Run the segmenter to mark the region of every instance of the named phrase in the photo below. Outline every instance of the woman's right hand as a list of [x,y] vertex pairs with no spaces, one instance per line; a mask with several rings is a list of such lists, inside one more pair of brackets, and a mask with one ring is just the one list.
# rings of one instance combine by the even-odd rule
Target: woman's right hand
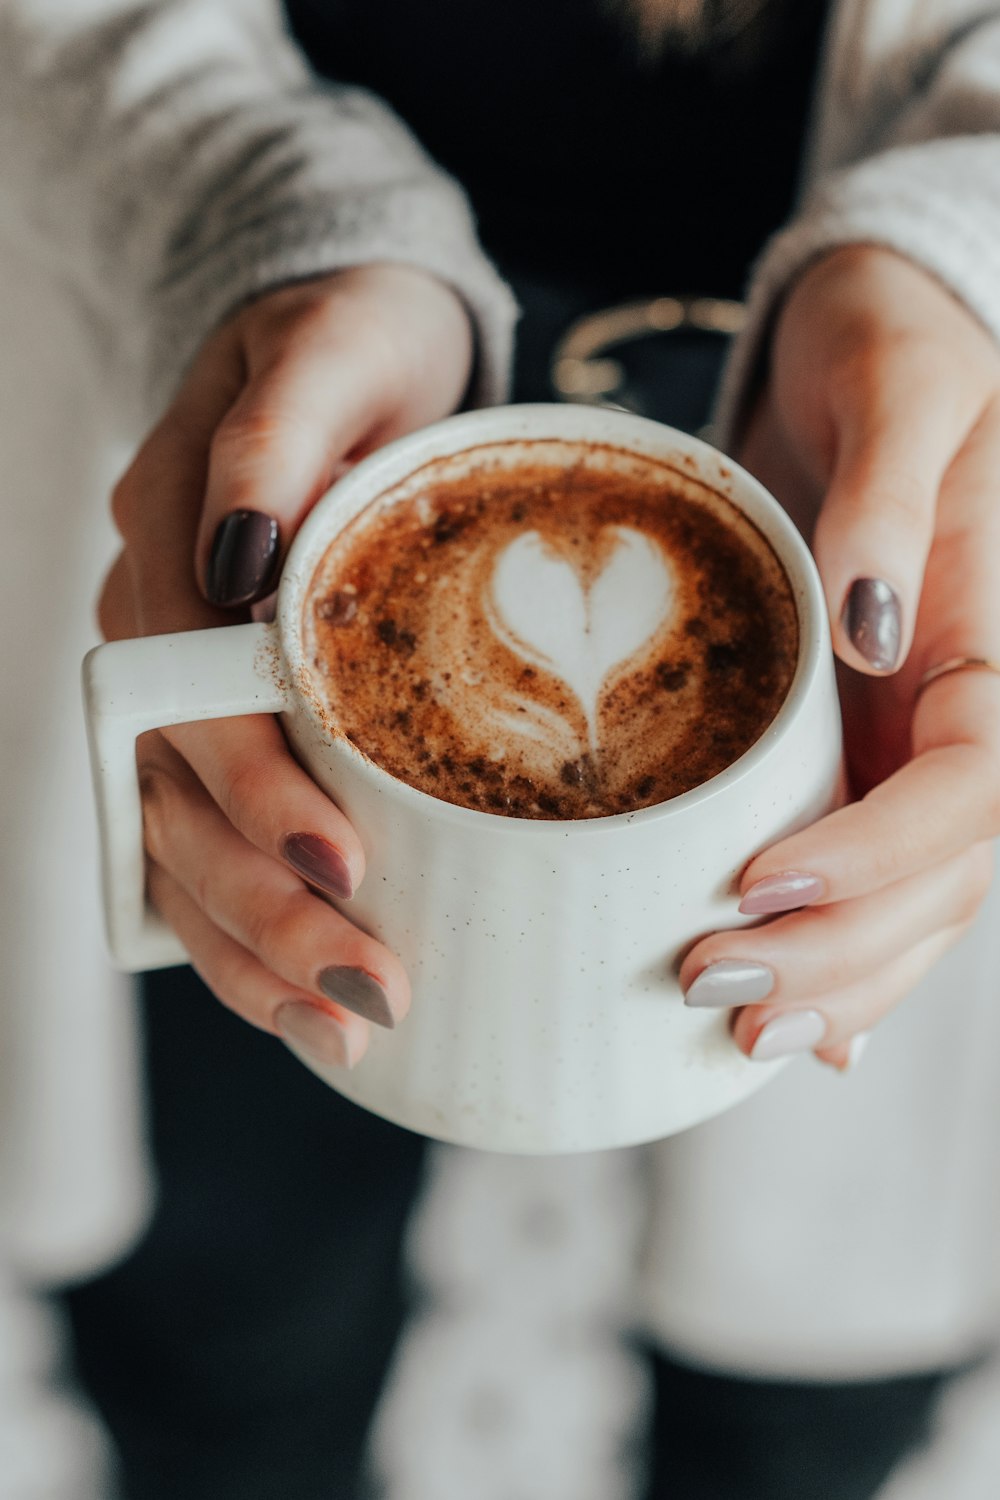
[[[305,516],[345,465],[389,440],[444,416],[458,406],[468,385],[473,355],[472,329],[463,305],[452,291],[426,273],[392,264],[348,270],[271,292],[248,304],[207,341],[171,407],[144,443],[115,491],[113,510],[124,545],[101,594],[99,622],[108,639],[212,627],[248,617],[249,606],[273,590],[285,551]],[[345,817],[294,761],[275,717],[255,716],[178,726],[143,736],[137,750],[143,806],[149,898],[177,933],[208,987],[236,1013],[324,1065],[351,1066],[366,1050],[369,1022],[391,1026],[408,1010],[410,988],[398,958],[334,910],[322,896],[350,897],[364,876],[363,847]]]

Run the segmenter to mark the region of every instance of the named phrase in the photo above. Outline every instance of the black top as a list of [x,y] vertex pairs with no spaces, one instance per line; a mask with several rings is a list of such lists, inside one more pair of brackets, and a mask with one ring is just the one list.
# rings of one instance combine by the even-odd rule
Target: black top
[[594,304],[664,291],[739,295],[752,257],[790,210],[827,0],[772,0],[751,62],[731,44],[692,58],[667,49],[657,58],[644,57],[623,11],[602,0],[285,0],[290,25],[318,73],[371,87],[403,117],[429,152],[462,182],[472,199],[484,245],[509,276],[564,280],[592,292]]

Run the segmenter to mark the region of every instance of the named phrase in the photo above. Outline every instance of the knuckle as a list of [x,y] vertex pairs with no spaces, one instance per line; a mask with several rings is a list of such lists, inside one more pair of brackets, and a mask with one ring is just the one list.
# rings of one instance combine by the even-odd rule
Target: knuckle
[[238,478],[262,451],[293,445],[302,435],[305,424],[288,406],[279,407],[260,399],[227,415],[215,430],[210,445],[210,464],[224,474],[230,474]]
[[[818,940],[812,949],[817,966],[811,982],[821,986],[823,990],[838,990],[848,987],[858,979],[859,964],[862,968],[869,966],[869,955],[862,952],[860,946],[843,942],[838,935],[839,920],[836,908],[832,907],[817,911]],[[828,936],[825,929],[828,925],[833,936]]]
[[859,500],[864,507],[878,511],[879,520],[896,526],[907,527],[919,524],[925,520],[932,497],[925,482],[918,475],[874,459],[867,474],[862,476]]
[[282,917],[281,912],[272,905],[261,902],[257,902],[245,909],[242,919],[243,927],[243,939],[250,952],[258,956],[261,961],[268,962],[267,955],[272,955],[280,949],[281,943]]
[[240,756],[229,759],[221,769],[215,793],[215,799],[228,821],[259,846],[258,828],[261,808],[267,800],[263,793],[270,781],[268,760]]
[[893,839],[872,840],[873,847],[868,851],[870,881],[873,888],[878,889],[891,885],[918,862],[920,847],[918,837],[906,831],[895,830]]
[[[895,537],[923,534],[930,523],[936,500],[936,491],[921,474],[899,462],[888,460],[877,436],[866,440],[854,456],[838,490],[838,504],[841,520],[871,533],[871,542],[876,543],[888,533]],[[820,527],[830,527],[832,518],[825,510],[820,517]]]
[[245,922],[247,946],[267,968],[283,974],[294,974],[301,966],[303,953],[308,952],[315,935],[315,920],[309,908],[318,904],[303,888],[288,894],[279,902],[260,899],[246,914]]

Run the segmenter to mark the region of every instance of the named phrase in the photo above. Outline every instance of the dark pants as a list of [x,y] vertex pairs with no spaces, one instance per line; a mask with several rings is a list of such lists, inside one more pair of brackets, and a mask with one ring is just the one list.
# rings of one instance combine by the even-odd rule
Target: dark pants
[[[159,1177],[159,1203],[150,1231],[124,1264],[64,1296],[76,1341],[78,1369],[118,1444],[126,1500],[354,1500],[365,1437],[405,1308],[399,1272],[401,1238],[420,1177],[423,1141],[352,1106],[316,1080],[275,1041],[238,1021],[211,998],[188,969],[150,976],[144,986],[152,1139]],[[902,1452],[921,1439],[940,1379],[935,1376],[839,1387],[760,1383],[693,1372],[658,1355],[653,1360],[658,1397],[650,1450],[650,1500],[870,1500]]]

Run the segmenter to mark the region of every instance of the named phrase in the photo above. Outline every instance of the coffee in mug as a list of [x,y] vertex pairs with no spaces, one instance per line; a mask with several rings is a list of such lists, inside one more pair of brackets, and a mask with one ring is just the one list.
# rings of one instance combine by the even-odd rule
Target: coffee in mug
[[378,766],[422,791],[465,807],[517,818],[587,819],[632,811],[689,792],[732,764],[760,738],[785,699],[798,659],[798,622],[790,580],[763,534],[738,507],[684,469],[606,445],[542,442],[484,447],[461,460],[436,459],[369,504],[329,545],[312,579],[303,610],[303,645],[329,722]]

